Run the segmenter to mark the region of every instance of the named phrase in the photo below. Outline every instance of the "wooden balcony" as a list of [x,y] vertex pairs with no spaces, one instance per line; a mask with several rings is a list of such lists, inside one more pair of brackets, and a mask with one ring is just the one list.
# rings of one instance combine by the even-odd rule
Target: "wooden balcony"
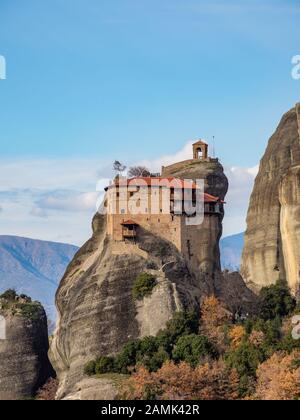
[[123,238],[136,238],[137,234],[136,229],[128,229],[124,228],[122,231]]

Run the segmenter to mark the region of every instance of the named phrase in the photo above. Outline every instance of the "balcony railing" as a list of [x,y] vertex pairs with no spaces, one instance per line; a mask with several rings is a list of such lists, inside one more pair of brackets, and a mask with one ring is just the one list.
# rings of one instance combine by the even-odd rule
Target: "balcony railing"
[[136,230],[124,229],[123,228],[122,234],[124,238],[134,238],[138,235],[137,234]]

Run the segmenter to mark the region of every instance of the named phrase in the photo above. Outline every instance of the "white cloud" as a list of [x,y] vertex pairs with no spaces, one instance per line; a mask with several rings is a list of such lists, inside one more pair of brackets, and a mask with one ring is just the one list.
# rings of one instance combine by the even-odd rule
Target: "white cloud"
[[97,199],[101,191],[101,185],[104,189],[107,179],[100,183],[99,193],[96,189],[99,175],[111,172],[109,162],[92,159],[58,159],[48,159],[0,160],[0,205],[3,210],[0,214],[0,234],[26,236],[41,239],[68,242],[80,245],[91,236],[91,220],[95,212]]
[[44,210],[55,210],[75,212],[88,211],[96,211],[96,204],[99,194],[100,193],[94,192],[89,192],[85,193],[73,191],[61,190],[63,191],[51,191],[46,193],[40,198],[36,204],[37,208]]
[[225,172],[229,181],[229,190],[226,199],[226,213],[224,221],[224,236],[242,232],[246,229],[246,219],[250,197],[252,191],[255,178],[258,172],[258,166],[250,168],[234,167],[225,167]]

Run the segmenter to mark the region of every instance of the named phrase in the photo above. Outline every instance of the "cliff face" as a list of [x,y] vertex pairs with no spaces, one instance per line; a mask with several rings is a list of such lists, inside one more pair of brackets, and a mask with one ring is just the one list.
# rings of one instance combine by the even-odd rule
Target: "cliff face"
[[296,296],[300,297],[300,232],[300,166],[297,166],[290,169],[287,174],[283,178],[279,188],[279,196],[281,207],[280,221],[282,242],[282,247],[283,257],[285,264],[286,279],[291,289]]
[[247,231],[245,237],[245,244],[242,261],[242,276],[251,287],[257,292],[261,287],[275,283],[278,279],[287,280],[291,288],[295,293],[300,282],[299,275],[299,252],[300,240],[298,223],[300,206],[299,193],[300,136],[300,105],[297,106],[284,115],[275,133],[271,138],[264,156],[262,160],[250,202],[247,220]]
[[[192,276],[178,251],[170,244],[146,232],[141,233],[138,245],[113,242],[106,234],[106,217],[96,214],[93,223],[94,233],[92,238],[76,255],[58,289],[56,300],[59,311],[59,322],[51,347],[50,357],[60,381],[58,398],[62,398],[76,392],[76,384],[84,378],[83,369],[85,364],[99,355],[116,354],[125,343],[132,339],[155,334],[166,325],[167,321],[172,318],[174,312],[190,308],[196,308],[198,304],[199,288],[198,281]],[[133,282],[138,275],[145,271],[155,275],[158,283],[151,295],[140,301],[134,301],[132,294]],[[206,290],[205,281],[201,288]]]
[[[53,372],[49,362],[47,354],[49,346],[48,339],[46,314],[42,307],[35,308],[34,315],[18,313],[15,309],[1,309],[0,314],[5,319],[6,329],[6,339],[0,341],[0,400],[13,400],[26,399],[32,397],[38,388],[43,385]],[[6,308],[7,304],[3,305]]]

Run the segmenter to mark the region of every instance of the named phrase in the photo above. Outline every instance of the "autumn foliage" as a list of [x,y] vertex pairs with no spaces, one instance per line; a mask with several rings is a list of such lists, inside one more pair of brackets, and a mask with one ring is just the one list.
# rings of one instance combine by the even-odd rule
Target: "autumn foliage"
[[294,300],[282,283],[278,285],[263,289],[260,298],[260,315],[237,317],[231,313],[213,296],[205,298],[202,303],[200,312],[178,312],[167,324],[166,328],[158,333],[156,337],[147,337],[127,343],[116,357],[101,356],[98,360],[90,362],[86,367],[88,374],[110,372],[125,373],[129,376],[120,389],[120,398],[124,399],[147,400],[235,400],[239,399],[252,400],[300,400],[300,340],[295,340],[292,336],[292,318],[295,308]]
[[123,391],[125,399],[136,399],[187,400],[193,399],[206,400],[230,400],[238,398],[239,378],[235,370],[228,369],[222,361],[199,365],[195,370],[188,363],[182,362],[177,365],[173,362],[166,362],[161,369],[156,372],[150,373],[143,367],[139,367],[136,373],[133,374],[127,382]]
[[300,351],[295,351],[288,355],[288,354],[281,352],[276,353],[269,359],[258,367],[257,374],[257,384],[255,397],[260,400],[299,400],[300,396]]

